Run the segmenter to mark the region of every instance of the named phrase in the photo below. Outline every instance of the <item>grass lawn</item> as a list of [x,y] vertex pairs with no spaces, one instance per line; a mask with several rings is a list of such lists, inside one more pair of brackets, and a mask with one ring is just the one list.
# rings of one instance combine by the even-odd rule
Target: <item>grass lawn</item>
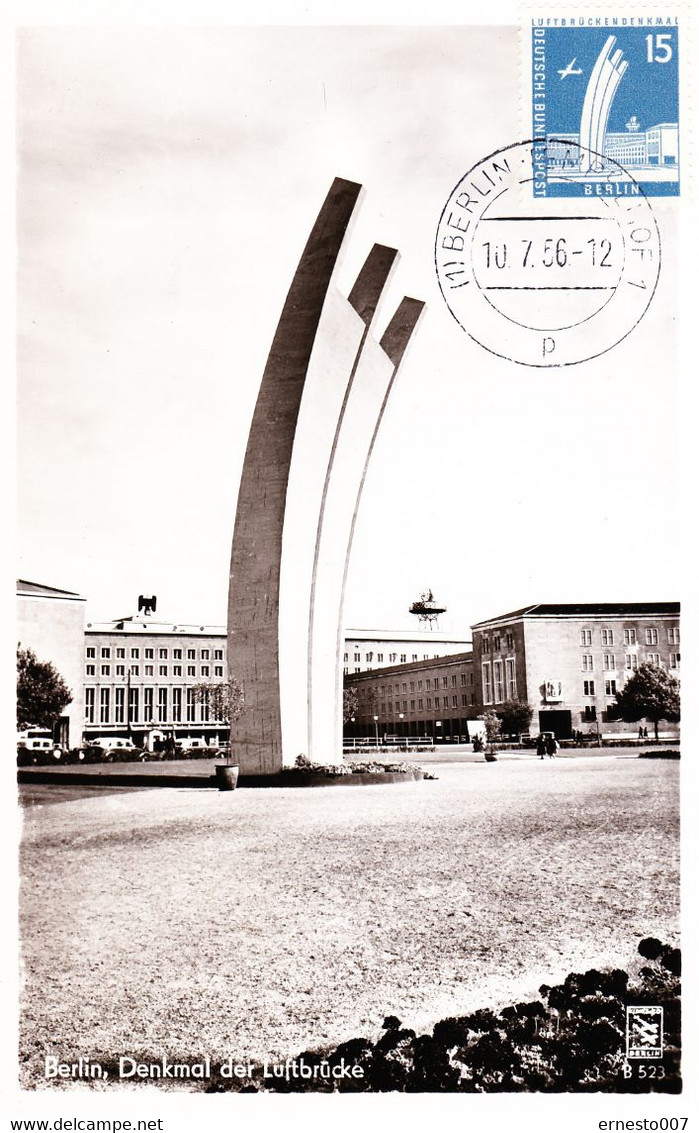
[[575,971],[607,965],[627,967],[643,935],[678,944],[678,764],[595,755],[572,760],[469,763],[435,768],[440,780],[372,787],[219,791],[160,789],[88,797],[24,812],[21,907],[25,976],[22,1041],[25,1085],[43,1084],[43,1057],[106,1059],[129,1054],[144,1060],[284,1056],[361,1035],[376,1037],[385,1014],[396,1014],[408,1027],[426,1028],[442,1017],[519,1000]]

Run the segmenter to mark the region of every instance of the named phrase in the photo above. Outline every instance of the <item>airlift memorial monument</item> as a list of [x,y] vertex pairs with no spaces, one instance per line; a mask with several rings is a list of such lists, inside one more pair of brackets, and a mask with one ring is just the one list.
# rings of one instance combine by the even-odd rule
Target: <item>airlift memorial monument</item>
[[243,775],[275,775],[303,754],[318,763],[340,762],[342,755],[342,680],[343,598],[355,523],[369,460],[396,374],[424,304],[404,296],[379,341],[371,332],[376,309],[398,256],[396,250],[375,244],[346,299],[332,281],[341,246],[362,189],[358,184],[336,178],[327,195],[298,264],[271,347],[252,420],[240,484],[231,555],[228,618],[228,666],[244,690],[245,708],[231,730],[231,751]]

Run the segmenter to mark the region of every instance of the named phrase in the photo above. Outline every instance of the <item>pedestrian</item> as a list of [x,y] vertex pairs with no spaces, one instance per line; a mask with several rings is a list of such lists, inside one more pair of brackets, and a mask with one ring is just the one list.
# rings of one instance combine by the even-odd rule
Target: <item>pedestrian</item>
[[646,740],[648,739],[648,732],[647,727],[643,726],[643,739]]
[[639,726],[638,734],[638,738],[640,742],[643,738],[644,731],[643,726]]
[[555,736],[549,736],[546,742],[546,752],[550,758],[555,758],[559,747],[558,743]]
[[537,753],[543,761],[547,749],[546,744],[546,739],[543,734],[539,734],[537,741]]

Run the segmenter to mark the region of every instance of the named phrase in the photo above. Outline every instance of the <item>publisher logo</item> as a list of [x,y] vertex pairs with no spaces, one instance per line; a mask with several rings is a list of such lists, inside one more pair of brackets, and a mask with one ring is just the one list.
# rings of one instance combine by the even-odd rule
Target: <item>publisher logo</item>
[[663,1051],[663,1008],[659,1006],[628,1006],[626,1020],[626,1041],[627,1059],[661,1059]]

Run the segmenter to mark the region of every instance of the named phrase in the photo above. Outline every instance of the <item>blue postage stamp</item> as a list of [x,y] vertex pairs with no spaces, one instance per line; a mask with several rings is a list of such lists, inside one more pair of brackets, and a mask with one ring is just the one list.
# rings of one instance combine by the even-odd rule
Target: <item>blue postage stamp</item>
[[[614,195],[624,171],[646,196],[678,196],[680,191],[679,107],[679,29],[677,17],[583,17],[567,20],[548,17],[531,19],[531,83],[534,148],[534,197]],[[627,175],[624,193],[629,192]]]

